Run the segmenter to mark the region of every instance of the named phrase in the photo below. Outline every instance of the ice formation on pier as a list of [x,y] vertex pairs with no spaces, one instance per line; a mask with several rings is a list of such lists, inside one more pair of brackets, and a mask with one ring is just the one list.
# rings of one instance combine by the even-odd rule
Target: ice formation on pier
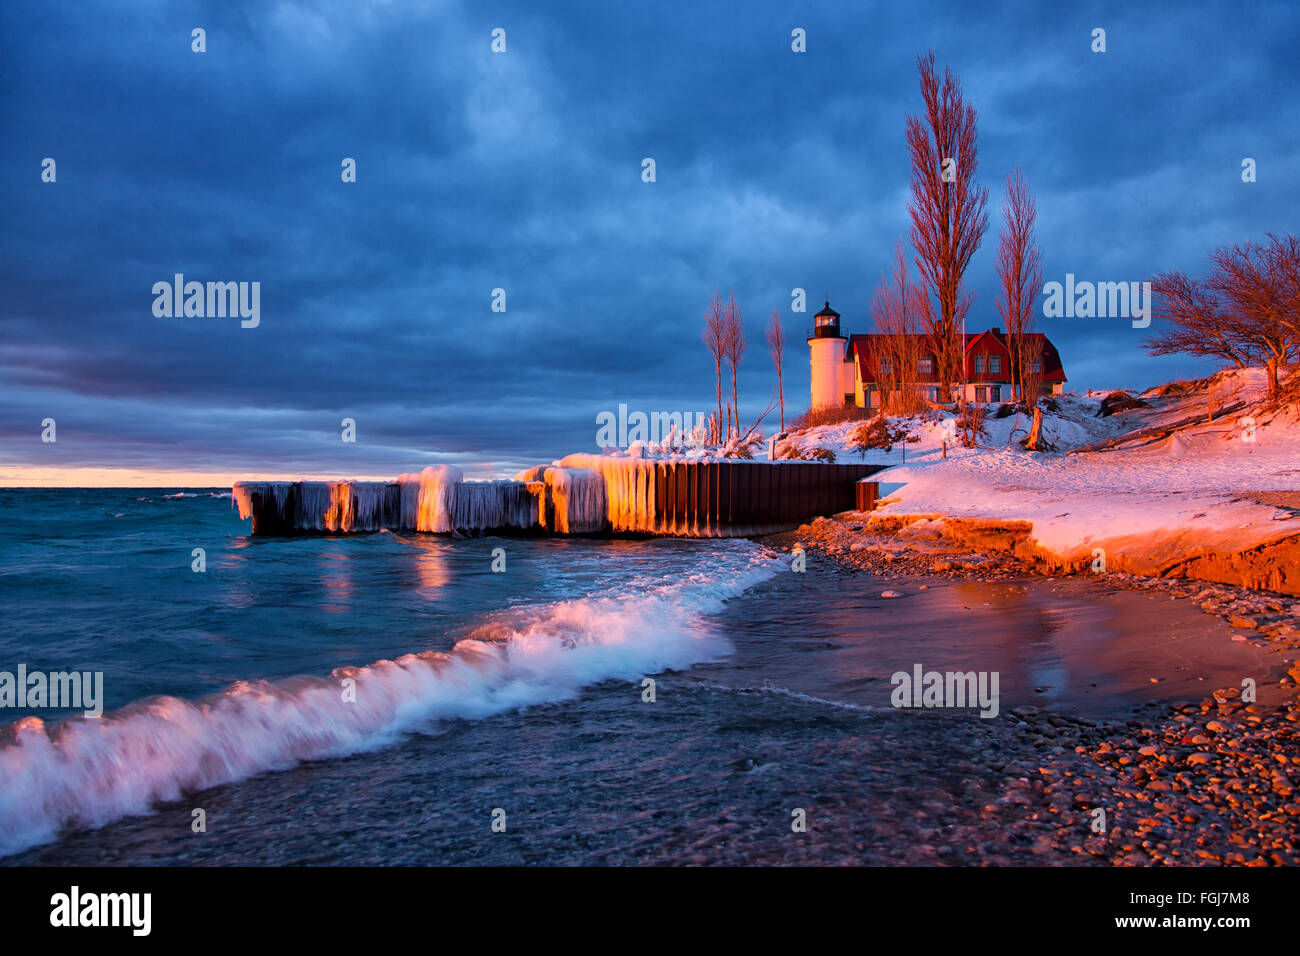
[[412,530],[444,533],[458,530],[454,526],[454,503],[456,487],[463,479],[463,472],[453,466],[428,466],[418,474],[399,475],[397,481],[401,488],[401,530]]
[[539,524],[539,506],[533,492],[522,482],[506,480],[462,482],[453,486],[453,524],[456,530],[509,529],[527,530]]
[[656,513],[656,483],[657,463],[653,460],[630,457],[617,457],[579,453],[567,456],[558,462],[561,469],[588,470],[596,473],[604,480],[609,524],[614,532],[662,532]]
[[462,471],[452,466],[426,467],[421,473],[401,475],[394,482],[318,481],[286,482],[237,482],[232,497],[242,519],[254,518],[264,532],[361,532],[385,529],[442,533],[509,529],[526,530],[540,526],[543,513],[538,497],[544,487],[531,488],[519,481],[464,481]]
[[764,534],[793,527],[809,516],[832,513],[854,507],[854,483],[879,466],[825,465],[819,463],[713,462],[575,453],[552,464],[520,471],[513,480],[465,481],[460,470],[451,466],[430,467],[389,482],[238,482],[232,494],[243,518],[252,517],[254,535],[391,530],[443,533],[517,532],[649,534],[695,537],[722,537]]
[[253,495],[261,496],[264,509],[271,508],[282,523],[296,530],[328,532],[348,532],[375,531],[389,526],[397,489],[391,482],[361,482],[344,480],[332,482],[237,482],[232,489],[233,501],[243,519],[252,517],[257,507]]
[[547,490],[548,513],[542,522],[550,531],[563,534],[597,533],[606,526],[608,509],[605,479],[598,472],[589,469],[552,466],[538,466],[519,473],[514,477],[517,482],[542,482]]

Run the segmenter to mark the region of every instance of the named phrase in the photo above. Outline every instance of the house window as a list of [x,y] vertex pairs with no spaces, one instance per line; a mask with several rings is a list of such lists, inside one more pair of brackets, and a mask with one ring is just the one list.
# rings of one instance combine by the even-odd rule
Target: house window
[[986,386],[976,386],[975,391],[975,401],[978,403],[987,403],[989,400],[989,388]]
[[1000,356],[989,356],[989,372],[992,374],[1000,374],[1001,370],[1001,365]]
[[974,360],[975,364],[975,375],[984,374],[985,370],[985,357],[982,355],[976,355]]
[[1002,400],[1001,393],[1001,386],[990,386],[989,391],[989,402],[999,402]]
[[1041,374],[1043,369],[1043,364],[1041,359],[1034,359],[1031,364],[1031,369],[1034,374]]
[[918,359],[917,368],[918,375],[923,376],[929,376],[933,374],[933,361],[929,358]]
[[892,359],[888,358],[881,358],[879,361],[879,371],[881,375],[888,375],[892,374]]

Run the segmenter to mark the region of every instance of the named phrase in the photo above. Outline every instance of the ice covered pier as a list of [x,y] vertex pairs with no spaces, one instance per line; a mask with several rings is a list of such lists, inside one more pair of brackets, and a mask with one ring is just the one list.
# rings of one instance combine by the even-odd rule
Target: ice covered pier
[[444,465],[388,482],[237,482],[232,493],[242,519],[252,519],[252,533],[259,536],[372,532],[381,530],[456,533],[599,535],[643,534],[690,537],[737,537],[788,530],[811,518],[857,508],[861,497],[856,484],[886,467],[881,465],[731,460],[711,461],[664,461],[575,454],[554,465],[531,468],[508,480],[466,481],[458,469]]

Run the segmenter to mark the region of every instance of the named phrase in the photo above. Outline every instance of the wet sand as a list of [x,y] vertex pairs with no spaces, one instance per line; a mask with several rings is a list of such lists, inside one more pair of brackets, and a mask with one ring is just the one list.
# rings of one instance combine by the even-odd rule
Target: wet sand
[[[842,664],[841,691],[856,681],[858,698],[885,707],[889,674],[918,662],[938,670],[1001,670],[1003,705],[996,720],[979,719],[973,711],[946,711],[966,723],[929,723],[930,734],[968,734],[994,774],[941,813],[944,799],[930,801],[945,824],[922,856],[937,862],[983,863],[1204,864],[1293,865],[1300,862],[1300,806],[1293,796],[1300,779],[1297,612],[1294,599],[1193,582],[1134,579],[1126,575],[1034,578],[1012,559],[931,547],[923,551],[872,548],[848,520],[822,521],[765,541],[780,551],[799,544],[808,552],[808,573],[825,579],[803,587],[822,596],[809,609],[806,633],[791,633],[790,641],[819,639],[833,645]],[[973,798],[981,802],[975,822],[957,804]],[[899,710],[915,724],[941,711]],[[885,606],[898,609],[883,627],[878,622]],[[952,846],[965,846],[971,857],[954,858]],[[857,624],[869,618],[877,623],[868,634]]]
[[[1028,704],[1087,715],[1119,715],[1146,701],[1197,701],[1217,687],[1238,686],[1244,676],[1269,685],[1282,673],[1278,657],[1251,643],[1231,641],[1235,629],[1188,603],[1078,579],[984,581],[903,576],[884,580],[849,575],[838,588],[813,579],[826,569],[811,569],[802,580],[792,575],[792,582],[818,594],[795,618],[801,623],[788,637],[796,645],[811,642],[833,650],[835,668],[844,675],[839,691],[854,704],[889,707],[890,676],[920,663],[926,670],[999,672],[1003,711]],[[781,675],[796,686],[821,684],[819,676]],[[777,670],[780,664],[765,660],[762,666]],[[902,596],[881,598],[886,589]]]

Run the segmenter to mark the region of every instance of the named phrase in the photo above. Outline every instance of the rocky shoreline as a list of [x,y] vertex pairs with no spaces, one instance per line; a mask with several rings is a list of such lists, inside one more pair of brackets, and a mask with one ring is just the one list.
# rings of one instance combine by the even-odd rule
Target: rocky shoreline
[[[1097,719],[1030,706],[1014,707],[983,727],[982,756],[1001,783],[981,786],[954,800],[979,803],[974,819],[969,805],[953,808],[942,828],[922,826],[917,831],[922,862],[965,864],[1164,865],[1300,865],[1300,707],[1300,603],[1293,598],[1197,581],[1160,579],[1105,573],[1107,585],[1167,593],[1224,619],[1233,629],[1233,641],[1248,641],[1282,657],[1279,670],[1290,668],[1274,685],[1260,685],[1258,701],[1243,701],[1241,687],[1223,687],[1199,701],[1165,701],[1137,706],[1121,718]],[[870,574],[871,589],[924,587],[936,577],[997,581],[1051,572],[1010,552],[989,554],[962,547],[942,535],[904,540],[868,529],[863,513],[847,513],[763,539],[771,547],[825,556],[849,574]]]

